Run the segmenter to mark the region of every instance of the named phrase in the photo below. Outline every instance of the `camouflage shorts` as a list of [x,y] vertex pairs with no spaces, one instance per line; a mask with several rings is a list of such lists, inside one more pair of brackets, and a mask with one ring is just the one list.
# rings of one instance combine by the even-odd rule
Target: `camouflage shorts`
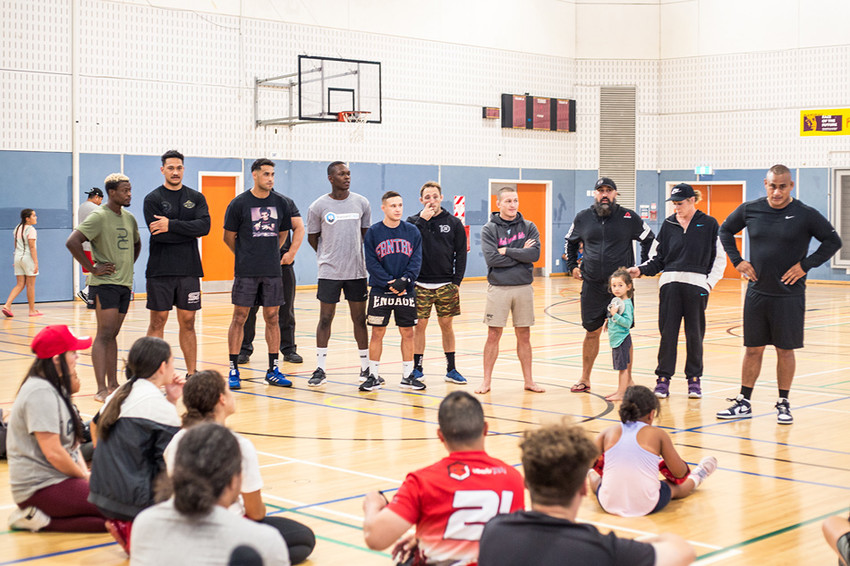
[[418,286],[416,288],[417,319],[426,319],[430,317],[431,310],[431,306],[434,305],[439,318],[459,316],[461,314],[459,292],[459,287],[453,283],[449,283],[437,289],[429,289]]

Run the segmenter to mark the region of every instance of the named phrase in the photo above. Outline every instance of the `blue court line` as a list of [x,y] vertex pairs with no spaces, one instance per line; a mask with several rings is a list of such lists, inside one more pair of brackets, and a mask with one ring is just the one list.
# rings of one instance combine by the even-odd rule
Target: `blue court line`
[[10,561],[0,562],[0,566],[16,564],[49,558],[71,554],[110,546],[117,545],[117,542],[108,542],[110,543],[105,543],[72,549],[34,556],[12,560]]

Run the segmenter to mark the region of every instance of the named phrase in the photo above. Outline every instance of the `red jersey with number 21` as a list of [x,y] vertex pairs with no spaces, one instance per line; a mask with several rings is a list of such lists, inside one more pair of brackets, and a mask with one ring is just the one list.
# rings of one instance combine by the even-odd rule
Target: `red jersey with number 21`
[[440,563],[463,565],[476,563],[480,538],[485,524],[494,516],[524,509],[524,486],[521,474],[511,466],[480,451],[456,452],[430,466],[409,474],[389,505],[389,509],[407,521],[416,524],[416,536],[429,564]]

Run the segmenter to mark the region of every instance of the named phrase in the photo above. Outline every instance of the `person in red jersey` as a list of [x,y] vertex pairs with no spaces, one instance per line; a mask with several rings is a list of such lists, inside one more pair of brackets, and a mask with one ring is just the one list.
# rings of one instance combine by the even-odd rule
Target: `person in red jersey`
[[487,454],[483,448],[487,429],[481,405],[471,394],[455,390],[440,403],[438,415],[439,428],[437,434],[449,452],[449,456],[432,465],[409,474],[390,503],[380,491],[369,492],[364,499],[364,538],[368,547],[374,550],[383,550],[398,540],[412,525],[416,525],[415,539],[405,539],[396,543],[393,553],[395,559],[405,561],[414,556],[413,564],[448,564],[458,565],[476,564],[480,538],[485,522],[497,515],[524,509],[523,478],[513,467]]

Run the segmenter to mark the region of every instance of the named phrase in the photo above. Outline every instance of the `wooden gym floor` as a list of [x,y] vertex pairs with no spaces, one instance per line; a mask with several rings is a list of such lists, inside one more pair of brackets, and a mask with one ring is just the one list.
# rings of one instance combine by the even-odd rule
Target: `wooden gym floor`
[[[738,281],[724,280],[710,296],[702,400],[688,400],[684,379],[677,374],[658,424],[669,431],[679,452],[693,465],[709,453],[719,458],[719,470],[688,499],[672,502],[663,512],[649,517],[625,519],[603,513],[592,497],[582,503],[579,519],[633,538],[671,530],[692,541],[701,564],[835,564],[835,558],[823,541],[819,523],[829,515],[846,514],[850,503],[850,449],[846,440],[850,413],[850,317],[850,286],[810,284],[807,299],[806,348],[797,352],[797,374],[791,396],[795,425],[775,424],[775,356],[769,350],[754,396],[754,417],[743,421],[717,421],[714,415],[738,392],[742,351],[741,314],[744,286]],[[436,436],[436,408],[446,392],[465,387],[470,392],[481,379],[481,353],[486,333],[481,321],[486,289],[484,281],[466,281],[461,288],[463,314],[455,320],[458,368],[471,382],[467,387],[443,382],[444,363],[438,325],[429,325],[425,366],[427,390],[417,394],[399,389],[400,363],[397,332],[388,331],[381,370],[388,383],[383,390],[364,394],[357,391],[358,357],[345,302],[339,305],[330,346],[327,386],[316,391],[305,386],[313,368],[318,305],[314,289],[299,290],[296,301],[297,338],[304,365],[284,364],[284,370],[299,375],[292,390],[263,385],[266,356],[260,328],[252,361],[242,369],[243,389],[237,393],[238,408],[228,425],[251,439],[258,449],[265,483],[263,495],[271,513],[283,513],[314,528],[319,542],[308,564],[390,564],[388,554],[367,550],[362,539],[362,495],[377,488],[392,493],[410,470],[433,463],[445,454]],[[523,393],[512,333],[506,330],[491,393],[481,397],[489,423],[488,452],[512,464],[519,465],[518,439],[523,430],[565,416],[594,434],[618,420],[615,406],[602,398],[617,387],[607,342],[603,342],[589,395],[568,392],[580,373],[582,330],[579,321],[579,282],[557,276],[535,282],[537,323],[532,332],[535,379],[547,388],[546,394]],[[21,563],[108,565],[128,563],[124,554],[108,535],[36,534],[0,530],[0,565]],[[0,408],[8,409],[32,357],[27,343],[44,324],[66,323],[79,334],[94,334],[94,316],[79,301],[38,305],[45,316],[29,320],[21,306],[15,306],[16,318],[3,320]],[[648,279],[637,281],[634,380],[640,384],[653,386],[657,338],[657,281]],[[227,370],[226,336],[231,314],[228,294],[207,294],[197,321],[200,367]],[[141,299],[132,304],[119,339],[120,356],[146,331],[148,314]],[[90,356],[84,352],[77,365],[84,386],[76,401],[84,416],[97,410]],[[5,460],[0,463],[0,527],[13,507]],[[175,318],[171,317],[165,332],[181,368]]]

